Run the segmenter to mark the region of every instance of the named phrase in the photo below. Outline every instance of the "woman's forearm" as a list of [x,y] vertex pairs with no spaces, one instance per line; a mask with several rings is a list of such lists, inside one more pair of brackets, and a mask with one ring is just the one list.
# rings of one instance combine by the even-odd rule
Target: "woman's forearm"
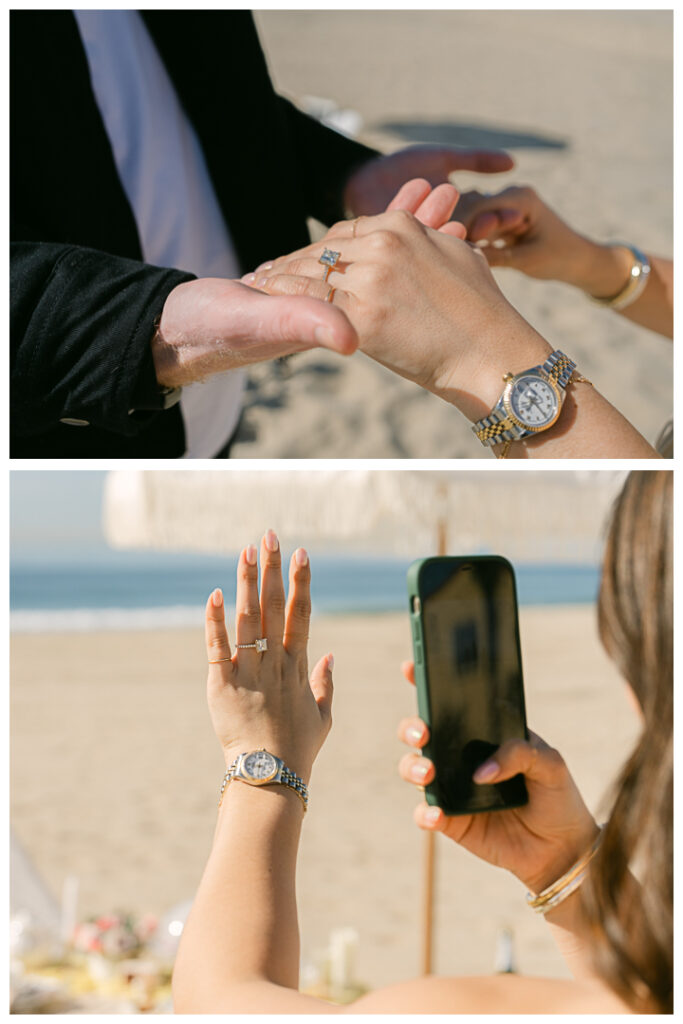
[[512,444],[507,458],[579,458],[650,459],[659,457],[657,452],[635,428],[594,387],[583,383],[570,384],[561,415],[555,425],[537,436]]
[[[649,459],[658,457],[657,452],[599,391],[588,383],[577,382],[569,384],[560,416],[552,427],[511,445],[506,458],[578,458]],[[477,362],[465,367],[459,366],[451,379],[447,375],[434,390],[441,398],[455,405],[473,422],[487,415],[496,403],[504,387],[504,373],[518,372],[544,362],[552,348],[523,318],[515,314],[510,316],[505,330],[498,328],[485,337],[482,351]],[[461,384],[462,379],[468,381],[466,389]]]
[[297,794],[283,786],[253,787],[234,781],[227,789],[219,815],[214,844],[180,943],[173,979],[175,1012],[227,1012],[244,1010],[241,991],[238,1002],[233,1001],[244,984],[264,981],[284,988],[297,989],[299,969],[299,942],[295,887],[296,860],[304,809]]
[[[577,258],[568,262],[566,275],[560,279],[575,286],[590,295],[600,298],[609,298],[616,295],[623,289],[630,274],[633,258],[629,250],[619,246],[597,244],[583,239],[584,243]],[[673,338],[673,261],[658,257],[648,256],[651,268],[647,284],[641,295],[630,305],[623,310],[614,310],[628,319],[667,337]]]
[[576,979],[582,979],[595,977],[590,954],[590,937],[582,908],[580,892],[576,891],[558,906],[546,914],[546,921],[553,939],[565,962]]

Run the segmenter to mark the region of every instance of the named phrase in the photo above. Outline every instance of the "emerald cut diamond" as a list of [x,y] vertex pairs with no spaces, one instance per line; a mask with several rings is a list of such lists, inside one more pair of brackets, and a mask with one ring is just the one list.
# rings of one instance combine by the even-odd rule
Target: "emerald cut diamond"
[[339,260],[342,253],[325,248],[318,262],[333,268]]

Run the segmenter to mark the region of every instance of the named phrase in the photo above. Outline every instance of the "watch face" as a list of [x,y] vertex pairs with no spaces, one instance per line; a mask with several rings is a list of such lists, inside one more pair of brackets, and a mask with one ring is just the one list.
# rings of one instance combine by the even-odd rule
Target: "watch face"
[[266,751],[256,751],[249,754],[244,760],[242,766],[243,772],[252,779],[260,781],[269,779],[276,774],[277,768],[277,763],[274,757]]
[[555,419],[559,411],[559,402],[556,392],[548,382],[536,375],[525,375],[516,380],[512,385],[508,399],[513,415],[531,430],[538,430],[551,424]]

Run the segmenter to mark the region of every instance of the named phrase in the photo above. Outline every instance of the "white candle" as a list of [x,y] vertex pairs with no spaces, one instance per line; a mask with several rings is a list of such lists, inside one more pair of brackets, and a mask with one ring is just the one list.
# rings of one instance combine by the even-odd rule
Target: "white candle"
[[330,983],[333,991],[343,991],[352,986],[355,972],[355,956],[358,943],[358,933],[352,928],[341,928],[330,932]]
[[79,877],[74,875],[68,875],[64,880],[62,889],[61,910],[61,936],[63,941],[67,943],[72,940],[78,920]]

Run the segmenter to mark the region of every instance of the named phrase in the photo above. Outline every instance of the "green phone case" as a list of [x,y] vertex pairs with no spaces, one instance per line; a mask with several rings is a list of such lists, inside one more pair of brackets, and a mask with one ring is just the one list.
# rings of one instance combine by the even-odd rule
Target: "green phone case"
[[[414,612],[414,599],[418,598],[422,603],[423,595],[420,584],[422,572],[425,566],[431,563],[447,561],[458,564],[495,560],[507,564],[512,572],[515,597],[515,603],[517,607],[516,586],[513,567],[510,562],[501,555],[481,556],[436,556],[417,560],[410,565],[407,574],[407,583],[415,672],[415,679],[419,716],[431,730],[431,714],[425,658],[422,611],[422,606],[418,612]],[[438,798],[433,786],[428,784],[425,788],[425,799],[428,804],[438,806]],[[528,738],[524,697],[522,692],[522,712],[525,724],[525,738]],[[423,747],[423,754],[431,759],[430,742]],[[484,813],[498,808],[482,808],[466,813]],[[517,640],[521,666],[521,653],[519,649],[519,631],[517,627]],[[524,803],[511,804],[507,806],[522,806]]]

